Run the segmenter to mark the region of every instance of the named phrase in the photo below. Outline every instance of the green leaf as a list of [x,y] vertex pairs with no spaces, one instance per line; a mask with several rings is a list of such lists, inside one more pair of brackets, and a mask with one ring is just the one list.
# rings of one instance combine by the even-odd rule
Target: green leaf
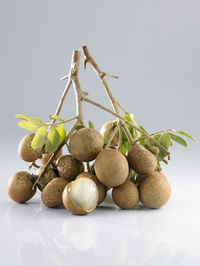
[[187,145],[186,141],[184,139],[177,135],[170,133],[169,133],[171,137],[171,139],[180,144],[186,147]]
[[104,138],[104,144],[107,144],[108,143],[108,139],[106,138]]
[[148,133],[141,124],[140,126],[139,124],[139,128],[145,132],[147,135]]
[[42,120],[35,118],[30,118],[30,120],[28,121],[30,121],[34,124],[40,126],[44,126],[45,124]]
[[47,131],[46,127],[40,127],[37,131],[31,143],[31,147],[35,150],[35,149],[39,149],[43,147],[46,141],[47,137]]
[[49,118],[50,120],[54,120],[62,122],[64,121],[62,118],[57,115],[50,115]]
[[124,143],[123,142],[120,146],[120,151],[124,154],[128,153],[127,152],[127,148],[126,148]]
[[127,142],[128,140],[127,136],[126,135],[124,129],[122,129],[122,142]]
[[81,129],[86,127],[83,125],[77,125],[76,128],[77,132],[80,128]]
[[58,148],[60,141],[60,136],[58,132],[55,127],[50,127],[49,130],[46,143],[45,148],[45,152],[51,154]]
[[[136,121],[135,122],[134,115],[132,114],[128,114],[127,116],[126,114],[124,118],[128,121],[130,122],[135,126],[139,128],[139,126]],[[141,133],[139,131],[135,130],[135,133],[138,138],[141,137]],[[127,125],[130,131],[130,127],[127,123]]]
[[[167,150],[169,149],[170,143],[171,142],[170,138],[170,134],[169,133],[165,133],[161,135],[160,136],[158,139],[159,143]],[[162,161],[167,155],[167,154],[162,148],[158,148],[160,149],[159,155],[158,153],[157,158],[158,161]]]
[[94,126],[92,122],[90,121],[87,123],[89,124],[89,128],[95,129],[94,128]]
[[181,131],[175,131],[178,133],[186,137],[187,137],[196,142],[200,142],[198,140],[192,137],[192,136],[185,132]]
[[16,117],[23,120],[27,120],[27,121],[31,119],[31,118],[25,115],[21,114],[16,114]]
[[66,136],[66,132],[64,128],[64,125],[59,125],[61,126],[57,126],[56,129],[59,134],[60,138],[60,143],[58,144],[61,144],[64,140]]
[[33,131],[39,128],[39,127],[40,126],[36,125],[30,121],[20,121],[19,123],[18,121],[18,126],[28,130],[31,131]]

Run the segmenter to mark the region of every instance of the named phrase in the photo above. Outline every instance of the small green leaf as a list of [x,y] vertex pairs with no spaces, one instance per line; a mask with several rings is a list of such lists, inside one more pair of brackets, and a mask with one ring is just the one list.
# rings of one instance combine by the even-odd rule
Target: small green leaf
[[[130,122],[135,126],[139,128],[139,126],[136,121],[135,122],[134,115],[132,114],[128,114],[127,116],[126,114],[124,118],[128,121]],[[138,138],[141,137],[141,133],[139,131],[135,130],[135,133]],[[129,124],[128,126],[127,124],[128,128],[130,128]]]
[[45,148],[45,152],[51,154],[58,148],[60,141],[60,136],[58,132],[55,127],[50,127],[49,130],[46,143]]
[[61,144],[64,140],[66,136],[66,132],[63,125],[59,125],[61,126],[57,126],[56,129],[59,134],[60,138],[60,143],[58,144]]
[[122,129],[122,142],[127,142],[128,140],[128,139],[124,131],[124,129]]
[[27,121],[31,119],[31,118],[25,115],[21,114],[16,114],[16,117],[23,120],[27,120]]
[[42,120],[35,118],[30,118],[29,121],[30,121],[34,124],[40,126],[44,126],[45,124]]
[[76,128],[77,131],[83,128],[85,128],[85,126],[83,125],[77,125]]
[[123,142],[120,146],[120,151],[124,154],[128,153],[127,152],[127,149],[124,144]]
[[169,133],[171,137],[171,139],[180,144],[186,147],[187,145],[186,141],[184,139],[177,135],[170,133]]
[[106,138],[104,138],[104,144],[107,144],[108,143],[108,139]]
[[62,118],[57,115],[50,115],[49,118],[50,120],[54,120],[62,122],[64,121]]
[[31,147],[34,149],[39,149],[43,147],[46,141],[47,137],[47,131],[46,127],[40,127],[37,131],[31,143]]
[[[170,138],[170,134],[169,133],[165,133],[161,135],[160,136],[158,139],[159,143],[167,150],[169,149],[170,143],[171,142]],[[158,153],[157,158],[158,161],[162,161],[167,155],[167,154],[162,148],[158,148],[160,149],[159,155]]]
[[198,140],[192,137],[192,136],[185,132],[181,131],[177,131],[177,133],[178,133],[186,137],[187,137],[196,142],[198,142]]
[[18,126],[28,130],[31,131],[33,131],[39,128],[39,127],[40,126],[36,125],[30,121],[20,121],[19,123],[18,121]]
[[139,124],[139,128],[145,132],[147,135],[148,133],[141,124],[140,126]]
[[94,126],[92,122],[90,121],[87,123],[89,124],[89,128],[95,129],[94,128]]

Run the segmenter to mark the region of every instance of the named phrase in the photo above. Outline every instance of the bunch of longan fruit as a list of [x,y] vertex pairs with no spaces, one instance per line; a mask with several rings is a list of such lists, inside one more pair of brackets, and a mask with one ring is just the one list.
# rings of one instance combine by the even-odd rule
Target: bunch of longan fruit
[[[63,206],[70,212],[74,214],[86,214],[92,212],[97,206],[103,202],[109,189],[112,189],[112,199],[117,206],[123,209],[130,209],[136,206],[140,202],[149,208],[159,208],[166,204],[170,197],[171,193],[171,188],[166,178],[163,173],[156,171],[157,167],[157,161],[154,154],[140,144],[131,145],[127,155],[122,153],[117,149],[118,135],[116,135],[108,148],[105,148],[104,137],[108,138],[112,131],[110,127],[103,126],[101,130],[101,134],[96,130],[92,128],[82,128],[74,132],[70,139],[68,144],[69,154],[63,156],[60,150],[55,159],[49,166],[46,172],[38,181],[35,188],[33,184],[40,173],[44,166],[49,161],[51,154],[44,154],[44,148],[35,150],[31,147],[31,143],[35,134],[33,133],[27,135],[21,140],[18,150],[19,155],[25,162],[34,162],[38,159],[43,166],[38,167],[36,174],[31,174],[25,171],[21,171],[14,174],[11,178],[8,184],[8,194],[12,200],[21,203],[26,202],[34,196],[37,188],[41,191],[41,199],[44,205],[53,208],[58,208]],[[86,162],[92,162],[92,165],[84,172]],[[131,179],[133,170],[137,174],[135,181]]]

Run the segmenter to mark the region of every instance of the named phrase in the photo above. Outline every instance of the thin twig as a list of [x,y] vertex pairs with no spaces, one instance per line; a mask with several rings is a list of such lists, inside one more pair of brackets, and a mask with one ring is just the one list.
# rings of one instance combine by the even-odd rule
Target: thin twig
[[129,114],[121,105],[118,101],[117,103],[118,105],[125,114]]
[[118,132],[119,129],[121,125],[121,121],[117,121],[117,124],[110,135],[107,143],[104,148],[105,148],[105,149],[109,147],[113,139]]
[[72,135],[78,123],[78,119],[71,128],[64,140],[57,149],[51,156],[47,163],[45,165],[43,169],[38,176],[33,185],[32,187],[33,191],[36,185],[40,179],[45,173],[49,166],[52,162],[58,153]]
[[86,163],[87,169],[87,171],[90,172],[91,171],[90,164],[89,162]]
[[135,144],[134,143],[133,137],[132,136],[129,130],[125,124],[125,123],[122,125],[126,135],[131,145]]
[[43,126],[53,126],[62,124],[66,124],[66,123],[76,119],[79,117],[77,116],[74,117],[67,120],[62,121],[55,123],[47,123]]
[[[150,136],[158,135],[158,134],[167,132],[174,131],[174,129],[166,129],[168,130],[164,130],[158,131],[149,135]],[[140,138],[134,141],[136,142],[146,139],[146,137],[142,137],[144,138]]]

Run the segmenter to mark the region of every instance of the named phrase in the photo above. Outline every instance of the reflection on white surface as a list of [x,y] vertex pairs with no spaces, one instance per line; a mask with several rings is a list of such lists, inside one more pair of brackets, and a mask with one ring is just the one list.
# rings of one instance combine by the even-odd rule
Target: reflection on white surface
[[[86,216],[73,216],[64,209],[49,209],[41,205],[39,199],[33,200],[26,204],[16,204],[10,201],[1,205],[4,209],[6,214],[4,218],[1,212],[1,235],[4,243],[0,250],[5,250],[0,257],[0,265],[41,266],[73,266],[81,265],[104,266],[110,265],[121,266],[178,266],[199,265],[199,257],[200,235],[199,226],[200,222],[199,209],[200,200],[196,197],[190,198],[190,202],[184,200],[181,196],[184,192],[189,191],[187,185],[184,189],[182,186],[181,195],[177,188],[177,198],[173,197],[167,206],[159,210],[148,210],[141,206],[135,210],[120,210],[114,206],[109,197],[107,198],[107,202],[92,213]],[[191,188],[193,192],[199,190],[195,186]],[[9,246],[9,252],[10,256],[5,252]],[[7,238],[12,240],[7,241]]]

